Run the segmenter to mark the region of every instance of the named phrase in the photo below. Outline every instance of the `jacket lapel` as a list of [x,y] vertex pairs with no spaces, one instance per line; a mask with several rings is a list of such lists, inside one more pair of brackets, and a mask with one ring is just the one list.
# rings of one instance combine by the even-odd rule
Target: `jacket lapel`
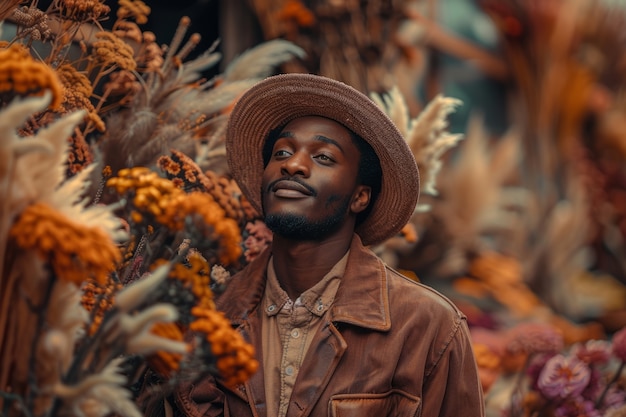
[[306,355],[295,383],[287,413],[287,417],[305,417],[309,415],[312,409],[327,386],[336,367],[347,348],[347,344],[339,332],[331,322],[326,321],[316,334]]
[[378,331],[388,331],[391,326],[387,288],[387,278],[385,266],[371,251],[363,246],[359,237],[355,234],[352,242],[347,266],[333,304],[328,312],[324,323],[316,334],[306,355],[296,381],[287,413],[287,417],[307,417],[328,385],[335,370],[347,348],[347,343],[333,323],[342,322]]

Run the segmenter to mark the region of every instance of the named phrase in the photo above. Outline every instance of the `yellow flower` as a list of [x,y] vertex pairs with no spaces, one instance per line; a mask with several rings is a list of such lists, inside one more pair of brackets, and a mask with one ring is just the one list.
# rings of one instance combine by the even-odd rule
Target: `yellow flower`
[[121,258],[121,253],[109,236],[106,231],[98,227],[87,226],[75,223],[61,213],[42,203],[37,203],[27,207],[21,214],[10,230],[10,236],[20,248],[35,251],[40,258],[50,263],[51,267],[58,278],[79,285],[89,279],[93,279],[100,284],[105,283]]

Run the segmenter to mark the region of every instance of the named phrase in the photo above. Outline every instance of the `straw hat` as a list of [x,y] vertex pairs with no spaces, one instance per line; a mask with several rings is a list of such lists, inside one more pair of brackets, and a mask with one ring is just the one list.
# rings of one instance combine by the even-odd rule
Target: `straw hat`
[[398,233],[409,220],[416,206],[419,193],[419,174],[415,160],[404,138],[386,114],[371,100],[361,92],[341,82],[317,75],[292,73],[271,76],[254,85],[239,99],[230,116],[226,133],[227,160],[232,174],[246,197],[257,210],[261,213],[261,183],[264,167],[262,153],[263,145],[271,130],[283,127],[293,119],[306,116],[322,116],[338,122],[361,137],[370,144],[379,158],[382,171],[381,190],[369,215],[356,229],[365,245],[374,245],[382,242]]

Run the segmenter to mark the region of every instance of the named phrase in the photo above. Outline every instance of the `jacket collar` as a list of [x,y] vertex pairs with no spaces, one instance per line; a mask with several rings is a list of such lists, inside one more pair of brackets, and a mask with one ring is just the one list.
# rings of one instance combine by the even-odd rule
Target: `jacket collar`
[[[355,233],[351,244],[347,266],[332,307],[329,312],[329,321],[348,323],[362,327],[380,331],[387,331],[391,326],[388,295],[387,276],[384,264],[374,253],[363,245],[359,236]],[[265,286],[267,265],[271,254],[271,245],[247,266],[247,272],[243,271],[233,276],[227,289],[216,302],[218,309],[222,310],[234,324],[240,324],[259,306]]]

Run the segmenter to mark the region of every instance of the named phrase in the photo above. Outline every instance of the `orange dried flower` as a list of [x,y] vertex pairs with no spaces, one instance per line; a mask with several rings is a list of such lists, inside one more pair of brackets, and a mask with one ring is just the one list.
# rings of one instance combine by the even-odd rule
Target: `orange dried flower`
[[83,22],[96,21],[102,16],[106,16],[110,11],[110,7],[104,4],[103,1],[93,0],[60,0],[59,3],[60,14],[65,19],[78,22]]
[[[156,215],[157,221],[173,230],[183,230],[186,219],[190,216],[197,215],[202,221],[201,225],[196,224],[196,228],[210,240],[219,242],[218,254],[220,263],[226,265],[237,261],[242,253],[240,229],[235,221],[226,217],[224,211],[209,194],[198,192],[187,194],[181,192],[173,197],[170,201],[161,204],[162,213]],[[199,229],[204,226],[204,230]]]
[[118,4],[119,6],[117,13],[117,18],[123,19],[131,17],[139,24],[143,24],[147,23],[149,14],[151,13],[150,7],[146,5],[143,1],[139,0],[119,0]]
[[138,92],[141,91],[141,85],[132,71],[122,70],[115,72],[110,75],[109,80],[104,87],[107,90],[113,95],[122,96],[119,100],[120,105],[124,105],[130,103]]
[[258,215],[242,194],[240,189],[234,180],[224,176],[220,176],[211,171],[203,172],[197,164],[189,157],[182,152],[176,150],[172,150],[170,155],[161,156],[156,163],[164,172],[168,179],[178,179],[180,187],[188,192],[197,190],[209,193],[224,210],[227,217],[240,222],[258,217]]
[[113,33],[121,39],[125,40],[127,39],[137,43],[141,45],[143,36],[141,30],[137,24],[133,22],[127,21],[119,21],[115,26]]
[[92,122],[98,131],[103,132],[106,130],[105,124],[98,114],[90,99],[93,89],[91,82],[88,77],[69,64],[64,64],[57,68],[57,74],[64,88],[65,92],[59,113],[63,114],[75,111],[81,109],[87,111],[86,120]]
[[51,91],[52,95],[51,108],[55,109],[60,106],[63,96],[63,88],[54,70],[43,62],[37,61],[32,57],[26,48],[22,45],[15,43],[7,47],[0,50],[0,101],[8,102],[16,96],[24,97],[31,96],[41,96],[46,91]]
[[[164,376],[168,376],[173,372],[179,369],[182,358],[181,354],[163,351],[159,351],[147,358],[152,369]],[[183,341],[183,334],[179,327],[174,323],[156,323],[151,330],[152,333],[161,337],[176,341]]]
[[121,258],[120,251],[107,233],[101,228],[82,225],[74,222],[61,213],[42,203],[37,203],[27,207],[21,214],[9,231],[10,236],[20,248],[35,251],[40,258],[49,263],[59,279],[72,282],[79,285],[91,278],[99,283],[105,283]]
[[156,42],[156,36],[151,32],[144,32],[142,45],[139,50],[136,59],[138,66],[140,66],[147,72],[159,70],[162,66],[164,61],[163,56],[163,50]]
[[136,69],[136,63],[134,59],[134,52],[131,46],[127,44],[115,34],[110,32],[103,31],[96,34],[97,41],[93,42],[93,54],[95,61],[94,63],[103,67],[116,66],[126,70],[133,71]]
[[170,278],[177,279],[185,284],[191,291],[194,295],[197,301],[196,305],[208,308],[214,308],[213,293],[210,288],[211,282],[211,269],[209,263],[197,251],[192,251],[187,258],[188,266],[181,264],[174,265],[169,275]]
[[74,133],[68,140],[70,144],[68,156],[67,175],[69,177],[75,175],[93,162],[94,158],[91,150],[85,138],[82,134],[79,129],[75,129]]
[[88,281],[83,284],[82,290],[83,294],[81,298],[81,304],[87,311],[93,313],[93,320],[88,330],[90,334],[94,334],[101,324],[103,316],[114,305],[114,295],[124,287],[120,282],[114,280],[109,276],[106,283],[101,285],[93,281]]
[[231,327],[230,321],[224,316],[223,312],[199,307],[194,307],[191,313],[198,318],[189,326],[192,331],[200,332],[206,335],[205,339],[210,343],[212,353],[217,359],[217,367],[224,382],[228,386],[233,387],[244,382],[257,371],[259,364],[255,357],[254,347],[245,342],[240,333]]

